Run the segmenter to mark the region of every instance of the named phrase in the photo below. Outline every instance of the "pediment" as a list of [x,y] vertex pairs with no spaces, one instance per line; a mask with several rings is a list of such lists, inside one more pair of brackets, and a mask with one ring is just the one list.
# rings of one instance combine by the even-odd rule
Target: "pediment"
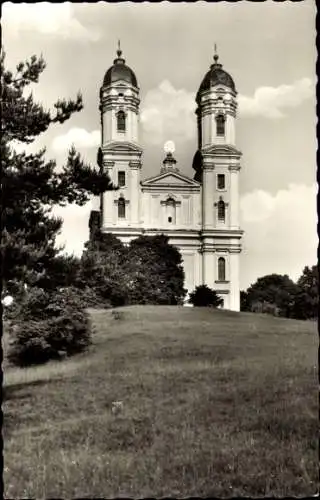
[[210,146],[206,146],[202,149],[202,153],[207,154],[212,154],[222,156],[229,156],[231,155],[242,156],[242,153],[235,147],[231,145],[208,145]]
[[101,149],[102,149],[103,152],[124,152],[129,152],[142,153],[142,148],[138,145],[130,142],[122,141],[113,141],[103,145]]
[[181,187],[199,187],[200,185],[198,182],[180,173],[174,172],[168,172],[161,174],[142,181],[142,186],[149,187],[155,186],[156,187],[166,186]]

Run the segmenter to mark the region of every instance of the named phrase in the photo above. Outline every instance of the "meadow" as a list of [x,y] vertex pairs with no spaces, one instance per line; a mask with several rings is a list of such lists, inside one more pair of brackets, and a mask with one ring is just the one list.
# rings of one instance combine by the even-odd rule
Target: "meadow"
[[[43,366],[21,369],[4,364],[4,389],[3,398],[4,480],[5,498],[138,497],[179,497],[202,496],[230,497],[249,496],[311,496],[319,492],[318,473],[318,406],[317,325],[313,322],[289,320],[248,313],[238,313],[212,309],[159,306],[131,306],[115,310],[90,310],[94,330],[93,343],[88,352],[60,362],[52,362]],[[113,411],[115,401],[119,402],[118,411]]]

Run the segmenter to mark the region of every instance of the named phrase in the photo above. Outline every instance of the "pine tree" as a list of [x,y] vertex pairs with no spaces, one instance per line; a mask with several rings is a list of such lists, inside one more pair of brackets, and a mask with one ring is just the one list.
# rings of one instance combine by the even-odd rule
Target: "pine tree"
[[1,192],[2,212],[1,222],[2,236],[1,246],[2,262],[2,276],[4,288],[17,283],[41,286],[48,281],[48,275],[55,267],[54,260],[61,249],[55,246],[55,239],[62,226],[62,219],[52,216],[53,205],[64,206],[71,202],[81,206],[90,200],[91,195],[98,195],[105,191],[114,189],[109,177],[101,169],[96,169],[84,163],[75,149],[71,148],[65,165],[59,173],[56,168],[56,162],[45,158],[45,149],[33,154],[16,152],[13,147],[14,142],[30,144],[53,124],[63,123],[70,118],[72,114],[81,111],[83,107],[81,93],[77,95],[75,100],[58,99],[54,106],[54,111],[48,111],[40,104],[35,102],[31,91],[27,96],[28,86],[37,83],[46,66],[42,57],[33,56],[28,60],[17,65],[15,75],[5,67],[5,53],[1,57],[1,156],[2,184]]

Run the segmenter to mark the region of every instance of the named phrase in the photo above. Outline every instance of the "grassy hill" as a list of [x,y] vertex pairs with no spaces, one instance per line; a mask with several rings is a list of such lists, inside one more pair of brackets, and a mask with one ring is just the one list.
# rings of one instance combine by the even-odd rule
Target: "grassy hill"
[[[237,496],[310,496],[318,492],[318,462],[317,439],[318,417],[317,384],[317,329],[315,323],[289,320],[251,314],[196,308],[139,306],[112,310],[90,311],[95,328],[94,341],[89,353],[65,361],[36,368],[21,369],[6,367],[4,375],[4,478],[6,498],[136,497]],[[112,411],[113,401],[122,401],[122,408],[117,414]]]

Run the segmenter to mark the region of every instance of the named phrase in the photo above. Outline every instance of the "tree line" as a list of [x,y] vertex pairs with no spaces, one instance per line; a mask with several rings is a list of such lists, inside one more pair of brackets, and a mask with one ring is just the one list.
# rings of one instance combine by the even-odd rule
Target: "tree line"
[[272,315],[303,320],[312,319],[317,319],[319,310],[319,275],[318,266],[315,265],[311,266],[305,266],[299,279],[295,282],[287,275],[271,274],[260,278],[245,291],[241,291],[240,295],[241,311],[246,311],[273,314]]

